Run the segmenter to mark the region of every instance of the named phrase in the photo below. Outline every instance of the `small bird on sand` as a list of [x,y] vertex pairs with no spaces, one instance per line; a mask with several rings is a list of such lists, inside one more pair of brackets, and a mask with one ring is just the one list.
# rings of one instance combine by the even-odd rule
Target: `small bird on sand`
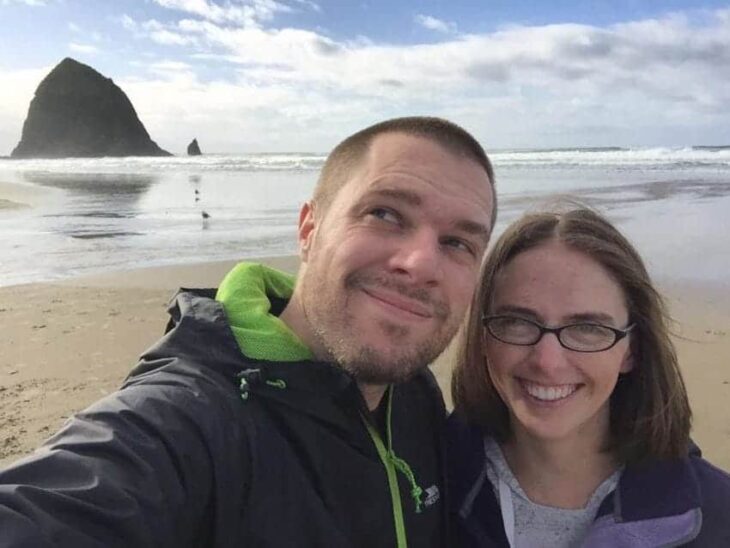
[[210,216],[206,211],[202,211],[201,214],[203,219],[207,219],[211,217]]

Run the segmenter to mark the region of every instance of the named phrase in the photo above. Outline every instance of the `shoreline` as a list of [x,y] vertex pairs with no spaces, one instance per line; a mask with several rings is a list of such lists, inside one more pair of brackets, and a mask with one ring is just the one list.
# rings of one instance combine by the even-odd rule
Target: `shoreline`
[[0,180],[0,211],[12,211],[20,209],[34,208],[43,204],[52,199],[54,195],[60,192],[59,190],[30,183],[9,182]]
[[[0,317],[6,342],[0,363],[0,468],[31,451],[58,429],[67,417],[117,389],[144,350],[161,337],[167,321],[166,306],[177,287],[216,287],[227,271],[240,260],[156,267],[93,275],[47,283],[35,283],[0,287]],[[666,296],[674,321],[671,327],[695,419],[692,435],[710,462],[730,471],[730,371],[724,362],[730,354],[730,292],[727,283],[675,280],[658,284]],[[435,362],[432,368],[443,391],[446,402],[450,405],[449,380],[454,351],[451,347]],[[257,259],[273,267],[292,272],[298,269],[297,256],[278,256]]]
[[7,210],[22,209],[30,207],[30,205],[26,203],[0,198],[0,210]]

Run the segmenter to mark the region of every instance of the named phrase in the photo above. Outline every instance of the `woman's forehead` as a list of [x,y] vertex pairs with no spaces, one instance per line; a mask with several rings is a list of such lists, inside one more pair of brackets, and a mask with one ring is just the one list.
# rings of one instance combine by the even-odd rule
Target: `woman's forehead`
[[589,311],[603,312],[615,317],[626,314],[626,298],[624,290],[609,271],[596,259],[559,241],[553,240],[520,253],[507,262],[496,274],[492,286],[492,294],[487,296],[490,308],[509,304],[533,309],[540,314],[579,314]]

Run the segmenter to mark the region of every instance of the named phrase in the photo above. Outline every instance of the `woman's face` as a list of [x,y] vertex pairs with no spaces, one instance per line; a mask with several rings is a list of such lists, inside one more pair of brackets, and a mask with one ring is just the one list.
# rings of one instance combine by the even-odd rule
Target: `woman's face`
[[[485,330],[484,343],[490,377],[496,389],[509,409],[512,429],[516,433],[547,441],[585,437],[604,440],[609,430],[609,399],[620,373],[631,370],[632,362],[628,336],[608,350],[591,353],[578,352],[562,347],[554,334],[547,333],[534,346],[518,346],[498,341]],[[531,320],[548,327],[557,327],[578,322],[597,323],[619,329],[626,328],[629,316],[623,290],[602,266],[587,255],[572,249],[555,239],[515,256],[496,276],[490,315],[508,315]]]

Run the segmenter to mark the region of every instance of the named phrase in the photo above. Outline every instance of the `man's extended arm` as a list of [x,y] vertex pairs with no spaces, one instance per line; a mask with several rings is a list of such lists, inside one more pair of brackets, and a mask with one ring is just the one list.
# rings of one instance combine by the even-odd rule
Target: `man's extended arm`
[[[245,456],[236,454],[244,445],[240,441],[241,430],[234,427],[235,401],[211,380],[191,374],[169,373],[162,369],[140,383],[131,385],[101,401],[69,421],[60,432],[34,454],[0,473],[0,547],[87,546],[192,546],[205,544],[215,533],[216,521],[240,507],[235,499],[243,496],[243,490],[234,488],[225,493],[220,492],[222,486],[244,485],[242,478]],[[230,484],[218,477],[222,468],[231,467],[231,461],[238,461],[230,473]]]

